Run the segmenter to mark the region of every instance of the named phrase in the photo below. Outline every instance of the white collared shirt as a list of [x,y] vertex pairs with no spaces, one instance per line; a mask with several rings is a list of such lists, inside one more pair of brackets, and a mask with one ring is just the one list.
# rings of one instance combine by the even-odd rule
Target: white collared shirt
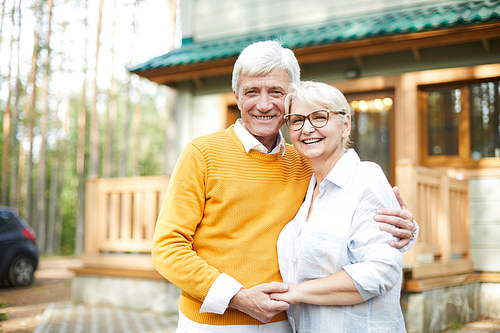
[[234,125],[234,129],[235,133],[242,143],[247,153],[252,149],[265,154],[275,154],[281,151],[282,157],[285,152],[285,141],[280,130],[278,133],[278,143],[272,151],[268,153],[268,149],[247,130],[244,126],[241,118],[238,118]]
[[[359,304],[348,306],[320,306],[302,303],[291,305],[287,312],[292,327],[301,332],[405,332],[404,320],[400,306],[400,295],[402,272],[402,251],[392,248],[389,244],[395,237],[379,229],[379,224],[373,220],[377,208],[400,208],[392,189],[381,168],[373,162],[361,162],[358,155],[353,149],[348,149],[323,181],[317,185],[315,176],[312,177],[305,199],[296,216],[283,229],[277,242],[280,270],[284,283],[297,284],[313,279],[329,276],[344,269],[352,279],[357,289],[365,301]],[[320,194],[315,198],[312,212],[306,222],[315,186],[319,186]]]

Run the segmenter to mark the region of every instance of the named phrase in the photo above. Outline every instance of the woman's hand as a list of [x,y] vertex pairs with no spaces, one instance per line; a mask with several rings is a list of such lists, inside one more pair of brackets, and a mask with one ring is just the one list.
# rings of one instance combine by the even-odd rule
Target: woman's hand
[[284,284],[284,288],[288,287],[288,291],[283,293],[271,293],[269,297],[273,300],[286,302],[290,304],[296,304],[297,302],[294,297],[295,295],[296,297],[294,290],[296,290],[296,286],[295,285],[291,285],[289,286],[286,284]]

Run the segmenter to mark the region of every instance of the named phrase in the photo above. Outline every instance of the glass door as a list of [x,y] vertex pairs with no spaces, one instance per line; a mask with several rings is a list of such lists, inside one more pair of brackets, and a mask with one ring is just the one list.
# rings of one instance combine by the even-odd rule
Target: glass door
[[392,161],[392,154],[391,131],[393,119],[392,115],[394,106],[394,93],[391,89],[390,91],[385,91],[350,94],[345,95],[350,104],[353,111],[351,135],[351,147],[355,149],[362,160],[374,161],[380,165],[391,183],[393,183],[394,177],[394,164]]

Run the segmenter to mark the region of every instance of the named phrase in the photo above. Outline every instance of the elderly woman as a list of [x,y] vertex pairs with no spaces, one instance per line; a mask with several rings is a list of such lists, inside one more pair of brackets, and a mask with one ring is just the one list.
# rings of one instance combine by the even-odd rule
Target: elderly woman
[[380,166],[372,162],[361,162],[354,149],[347,149],[351,125],[350,105],[339,90],[326,84],[314,82],[304,82],[294,88],[285,100],[285,119],[290,131],[290,136],[296,150],[308,160],[314,172],[304,201],[297,214],[282,230],[277,243],[279,264],[284,283],[291,285],[287,293],[271,295],[273,299],[286,301],[292,304],[287,312],[292,326],[297,332],[406,332],[404,320],[400,306],[400,295],[402,272],[402,253],[389,245],[395,237],[380,230],[373,218],[378,207],[399,208],[398,202]]

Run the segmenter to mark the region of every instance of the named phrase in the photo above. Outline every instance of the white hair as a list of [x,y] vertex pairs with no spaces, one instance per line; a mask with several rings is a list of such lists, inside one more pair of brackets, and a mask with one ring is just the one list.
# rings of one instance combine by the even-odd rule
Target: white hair
[[[288,114],[294,101],[299,101],[303,104],[314,108],[321,109],[325,108],[334,111],[341,111],[347,114],[352,115],[351,107],[343,94],[336,88],[330,85],[323,83],[311,81],[305,81],[298,84],[292,84],[291,89],[285,100],[285,113]],[[349,136],[342,141],[343,148],[347,149],[350,143]],[[343,117],[345,122],[347,120],[347,115],[338,114],[338,116]]]
[[300,68],[297,60],[292,50],[284,47],[279,41],[272,40],[253,43],[246,47],[241,53],[235,63],[232,75],[232,88],[235,93],[238,94],[239,83],[241,75],[255,76],[260,75],[266,75],[276,68],[282,68],[288,73],[289,79],[289,83],[297,85],[300,81]]

